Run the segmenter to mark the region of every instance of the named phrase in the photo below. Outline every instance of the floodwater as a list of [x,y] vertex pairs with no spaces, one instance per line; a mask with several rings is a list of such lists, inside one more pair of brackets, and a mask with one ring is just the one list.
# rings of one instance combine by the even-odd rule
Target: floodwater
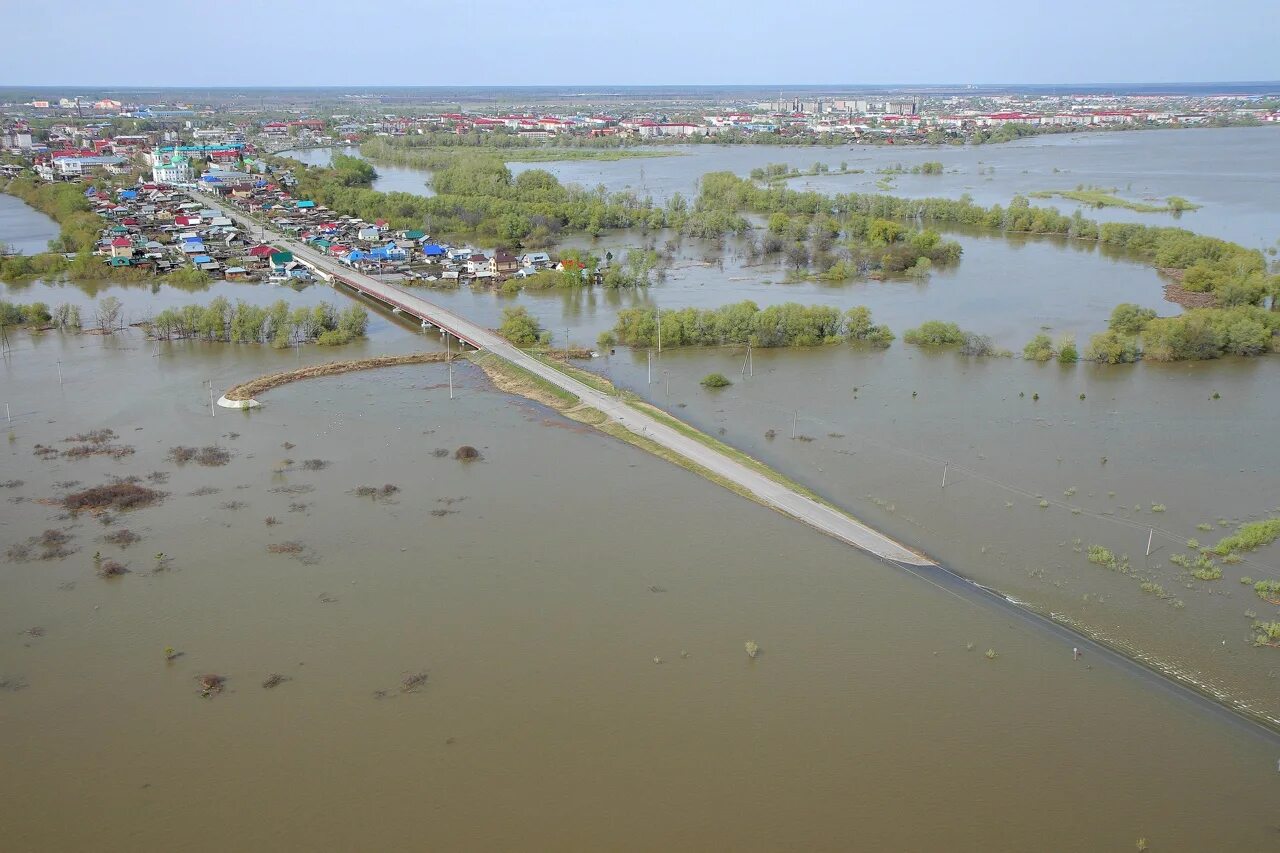
[[58,237],[59,229],[57,223],[45,214],[28,205],[23,200],[0,192],[0,244],[20,254],[35,254],[46,251],[48,242]]
[[[372,186],[373,189],[384,192],[401,192],[429,197],[435,194],[430,184],[431,173],[426,170],[376,163],[377,176]],[[281,151],[278,155],[291,158],[308,165],[319,166],[328,166],[332,161],[334,148],[315,148]],[[364,159],[360,153],[358,147],[350,146],[339,149],[343,154]]]
[[[145,341],[136,330],[112,337],[11,332],[0,383],[12,416],[0,482],[0,748],[6,756],[0,834],[19,850],[303,849],[440,848],[1116,850],[1260,850],[1277,846],[1280,742],[1188,699],[1090,647],[1075,661],[1071,641],[988,602],[882,564],[661,461],[493,389],[476,369],[459,363],[451,402],[445,365],[423,365],[314,380],[268,391],[258,412],[209,412],[209,394],[250,377],[321,361],[440,348],[439,337],[372,310],[369,339],[337,350]],[[1280,651],[1251,646],[1253,619],[1280,619],[1241,579],[1280,578],[1280,546],[1262,548],[1212,582],[1196,581],[1168,559],[1280,507],[1269,451],[1280,402],[1273,389],[1280,356],[1177,365],[1065,366],[924,352],[898,342],[883,352],[836,347],[751,353],[733,348],[666,351],[653,363],[625,347],[586,365],[768,463],[958,572],[1264,717],[1280,718]],[[429,297],[493,326],[505,305],[526,304],[559,339],[590,344],[626,304],[712,307],[739,299],[864,304],[897,331],[931,317],[956,321],[1016,349],[1042,326],[1086,336],[1121,300],[1161,307],[1158,274],[1140,263],[1060,241],[959,233],[964,259],[922,283],[787,284],[781,266],[749,267],[741,248],[684,240],[666,282],[640,292],[425,291]],[[308,305],[351,298],[327,288],[217,283],[195,293],[160,285],[29,283],[4,285],[4,299],[81,305],[115,294],[129,319],[215,297]],[[46,503],[74,486],[167,472],[165,502],[102,521]],[[33,447],[106,426],[137,452],[122,459],[37,459]],[[4,553],[49,529],[67,530],[77,551],[59,560],[4,560]],[[169,447],[220,444],[235,454],[225,468],[167,462]],[[1085,559],[1095,543],[1129,557],[1130,572],[1111,571]],[[93,552],[129,563],[130,575],[108,581],[94,576]],[[978,149],[1002,175],[1021,155],[1021,144]],[[669,235],[619,234],[591,246],[618,251]],[[210,672],[228,677],[224,694],[201,699],[195,678]],[[1104,158],[1112,143],[1164,133],[1080,137]],[[483,451],[478,464],[433,456],[466,443]],[[143,537],[125,550],[101,538],[122,527]],[[389,483],[401,491],[374,501],[352,490]],[[712,370],[735,380],[720,392],[697,385]],[[285,541],[301,543],[296,557],[266,550]],[[292,679],[270,690],[260,686],[274,672]],[[401,682],[423,672],[427,682],[406,693]],[[789,150],[762,149],[762,164]]]
[[[662,204],[677,192],[692,200],[704,173],[727,170],[744,177],[773,162],[804,172],[820,162],[836,172],[843,165],[863,173],[795,178],[788,183],[794,188],[829,193],[883,193],[907,197],[971,197],[980,205],[1006,205],[1015,194],[1074,189],[1079,185],[1107,188],[1129,200],[1159,203],[1169,196],[1180,196],[1203,207],[1182,214],[1140,213],[1122,208],[1098,209],[1060,198],[1032,199],[1034,205],[1056,207],[1068,215],[1078,208],[1090,219],[1176,226],[1264,249],[1280,245],[1280,209],[1272,203],[1280,189],[1274,154],[1280,143],[1280,128],[1206,128],[1052,135],[987,146],[825,146],[713,145],[663,146],[662,151],[680,151],[684,156],[601,161],[583,160],[507,164],[515,175],[530,169],[546,169],[563,182],[636,193]],[[378,163],[375,189],[431,195],[429,171]],[[899,164],[907,169],[930,160],[943,163],[942,175],[879,174]],[[334,149],[313,149],[280,153],[312,165],[327,165]],[[352,146],[342,153],[361,156]],[[877,184],[889,176],[888,190]]]
[[[1280,210],[1273,202],[1280,188],[1274,153],[1280,145],[1280,127],[1113,132],[1032,137],[1005,144],[981,146],[878,146],[798,147],[755,145],[719,146],[708,144],[676,147],[687,156],[613,161],[569,161],[539,164],[509,164],[513,172],[545,167],[562,181],[617,191],[627,189],[663,202],[677,191],[692,200],[703,173],[726,170],[742,176],[770,163],[784,163],[802,172],[821,162],[835,172],[844,163],[865,173],[795,178],[792,187],[830,193],[859,192],[911,197],[958,197],[966,192],[982,205],[1007,204],[1014,194],[1074,188],[1080,184],[1117,190],[1120,196],[1134,200],[1161,200],[1173,194],[1204,206],[1175,218],[1172,214],[1139,213],[1120,208],[1081,208],[1086,216],[1105,221],[1131,221],[1157,225],[1175,225],[1263,249],[1280,241]],[[888,190],[878,189],[879,171],[900,164],[908,169],[929,160],[943,163],[943,175],[894,175]],[[1068,214],[1081,205],[1056,198],[1031,200],[1036,205],[1057,207]]]
[[[50,336],[18,339],[2,369],[14,416],[4,461],[6,507],[0,529],[6,548],[50,527],[69,531],[76,552],[62,560],[0,563],[0,747],[6,756],[0,829],[12,850],[292,849],[423,848],[812,849],[1130,849],[1143,837],[1157,850],[1258,850],[1275,844],[1276,742],[1154,687],[1100,655],[1074,660],[1068,643],[1003,611],[920,581],[627,446],[493,390],[474,368],[457,368],[457,399],[449,401],[443,364],[333,377],[271,390],[260,412],[209,414],[205,384],[288,367],[293,355],[259,347],[174,343],[155,358],[137,337]],[[110,525],[39,502],[69,486],[166,471],[164,503],[116,515]],[[111,427],[138,452],[123,459],[37,460],[32,448],[95,427]],[[221,444],[235,455],[226,467],[175,466],[165,455],[175,445]],[[132,573],[109,581],[93,575],[92,553],[127,562]],[[377,351],[417,345],[418,335],[387,328],[368,344]],[[468,443],[482,449],[484,461],[467,464],[429,454]],[[223,694],[201,699],[195,678],[209,672],[227,677]],[[358,498],[355,486],[398,484],[392,499]],[[101,540],[123,527],[143,537],[125,550]],[[302,544],[298,557],[267,552],[283,541]],[[291,679],[270,690],[260,684],[274,672]],[[406,692],[402,681],[425,672],[426,682]],[[762,647],[754,661],[743,652],[748,639]]]

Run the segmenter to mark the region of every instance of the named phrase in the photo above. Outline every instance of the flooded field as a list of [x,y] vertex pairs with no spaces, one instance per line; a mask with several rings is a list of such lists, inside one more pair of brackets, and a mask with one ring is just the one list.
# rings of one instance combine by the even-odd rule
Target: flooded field
[[[268,371],[280,354],[254,347],[177,345],[156,360],[136,341],[52,337],[5,360],[5,393],[20,401],[5,452],[6,504],[0,535],[8,548],[48,529],[66,532],[68,557],[0,563],[1,746],[7,757],[0,830],[16,849],[159,849],[181,841],[186,849],[389,847],[407,835],[428,847],[843,848],[852,836],[882,847],[1027,850],[1057,837],[1056,849],[1130,849],[1140,837],[1163,849],[1257,850],[1275,842],[1276,743],[1162,691],[1102,657],[1074,660],[1068,645],[1044,630],[896,571],[633,449],[490,390],[481,373],[460,367],[458,399],[449,402],[441,365],[396,369],[276,388],[261,412],[208,414],[205,377]],[[167,494],[157,505],[94,517],[39,501],[128,474]],[[121,458],[36,458],[36,443],[66,449],[65,436],[107,427],[136,452]],[[173,446],[222,446],[232,457],[221,467],[171,461]],[[94,554],[126,564],[128,575],[95,576]],[[480,449],[481,462],[456,462],[451,452],[464,443]],[[124,529],[141,538],[124,548],[106,539]],[[412,336],[388,329],[383,347]]]
[[[19,850],[283,849],[427,848],[848,849],[1053,850],[1262,850],[1280,845],[1280,740],[1113,657],[1010,610],[871,559],[642,452],[493,389],[480,371],[460,363],[452,402],[444,365],[418,365],[313,380],[270,390],[258,412],[209,411],[210,390],[301,364],[441,347],[439,338],[371,309],[368,339],[338,349],[146,341],[136,328],[111,337],[10,331],[0,382],[10,413],[0,477],[0,743],[6,757],[0,835]],[[1280,718],[1280,650],[1252,646],[1252,620],[1280,618],[1242,579],[1280,579],[1280,546],[1253,551],[1216,581],[1199,581],[1169,559],[1280,507],[1280,488],[1270,456],[1280,356],[1173,365],[1064,366],[923,352],[898,342],[883,352],[840,347],[753,352],[731,349],[664,351],[649,374],[646,352],[622,349],[584,365],[762,460],[956,571],[1263,717]],[[1057,241],[956,233],[965,257],[925,282],[786,283],[781,265],[750,266],[741,245],[682,240],[666,281],[641,292],[520,293],[421,290],[425,297],[493,327],[505,305],[525,304],[560,341],[590,344],[628,304],[713,307],[742,299],[868,306],[897,332],[928,318],[953,320],[1016,350],[1042,326],[1087,337],[1122,300],[1173,312],[1149,266]],[[959,194],[1004,204],[1016,187],[1043,189],[1052,167],[1133,173],[1133,184],[1206,204],[1178,224],[1257,245],[1276,224],[1274,163],[1250,180],[1191,181],[1203,140],[1250,141],[1214,174],[1252,170],[1268,147],[1268,129],[1056,137],[988,148],[830,151],[829,158],[941,159],[949,170],[995,165],[991,184],[961,173],[897,177],[894,193]],[[218,283],[194,292],[164,286],[30,282],[4,285],[0,299],[81,305],[116,295],[130,323],[170,307],[226,298],[308,305],[352,298],[329,288]],[[820,151],[739,147],[659,160],[538,164],[590,185],[597,169],[619,190],[635,179],[690,194],[701,172],[820,158]],[[72,513],[59,503],[71,493],[130,477],[164,495],[145,508]],[[1189,140],[1180,174],[1156,154],[1130,158],[1130,139],[1161,147],[1182,133]],[[631,233],[567,242],[603,253],[672,237]],[[1090,545],[1128,556],[1126,572],[1089,562]],[[69,437],[109,428],[106,452]],[[735,381],[718,392],[697,385],[712,370]],[[453,458],[462,445],[478,448],[477,462]],[[7,243],[29,219],[0,227]]]

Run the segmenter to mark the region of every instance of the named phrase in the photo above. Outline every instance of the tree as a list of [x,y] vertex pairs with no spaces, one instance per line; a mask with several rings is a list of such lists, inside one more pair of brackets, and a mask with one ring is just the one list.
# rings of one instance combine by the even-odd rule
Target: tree
[[532,346],[536,344],[542,339],[544,332],[539,323],[524,306],[504,307],[502,314],[502,321],[498,331],[502,336],[518,346]]
[[1141,333],[1148,323],[1157,316],[1157,312],[1132,303],[1121,303],[1114,308],[1110,317],[1109,328],[1123,335],[1135,335]]
[[711,373],[704,377],[699,383],[708,388],[721,388],[729,386],[733,383],[721,373]]
[[116,329],[122,307],[120,300],[112,295],[99,300],[96,306],[96,315],[98,326],[105,334],[112,334]]

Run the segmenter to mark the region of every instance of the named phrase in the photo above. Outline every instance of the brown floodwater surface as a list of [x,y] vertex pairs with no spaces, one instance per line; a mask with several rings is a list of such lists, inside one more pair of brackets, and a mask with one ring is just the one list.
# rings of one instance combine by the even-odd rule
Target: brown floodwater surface
[[[0,691],[0,750],[5,756],[0,829],[9,850],[71,850],[446,848],[1124,850],[1146,837],[1154,850],[1259,850],[1276,844],[1276,741],[1158,688],[1101,654],[1075,659],[1063,639],[989,605],[918,580],[632,448],[493,390],[476,369],[457,368],[458,398],[449,402],[443,365],[414,366],[324,379],[271,390],[260,412],[208,414],[206,376],[263,372],[291,355],[253,347],[188,346],[154,359],[144,343],[55,336],[4,361],[5,396],[19,403],[3,457],[4,501],[0,543],[6,548],[48,528],[68,529],[77,552],[61,560],[0,563],[0,678],[26,687]],[[65,486],[168,471],[163,504],[117,514],[110,526],[39,502]],[[98,426],[114,429],[137,453],[122,459],[38,460],[31,449]],[[235,455],[223,468],[166,462],[170,446],[220,444]],[[132,573],[109,581],[93,574],[93,552],[128,563]],[[227,677],[222,694],[202,699],[196,677],[209,673]],[[484,460],[465,464],[431,451],[475,445]],[[355,487],[391,483],[401,490],[385,500],[356,496]],[[125,550],[99,540],[121,527],[143,538]],[[301,555],[270,554],[268,544],[297,541]],[[405,692],[403,680],[424,672],[426,683]],[[52,369],[58,357],[69,379],[60,388]],[[158,551],[169,559],[167,571],[152,573]],[[414,338],[389,330],[375,342]],[[264,690],[273,672],[291,680]]]

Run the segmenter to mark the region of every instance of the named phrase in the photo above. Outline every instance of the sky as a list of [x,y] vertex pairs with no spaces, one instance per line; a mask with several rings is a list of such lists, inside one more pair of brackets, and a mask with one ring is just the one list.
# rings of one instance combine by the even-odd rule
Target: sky
[[1268,81],[1280,79],[1280,54],[1274,47],[1280,0],[1056,0],[876,0],[774,0],[499,0],[352,2],[348,0],[124,0],[59,0],[55,9],[33,0],[2,0],[7,42],[0,54],[0,86],[368,86],[738,84],[1106,83]]

